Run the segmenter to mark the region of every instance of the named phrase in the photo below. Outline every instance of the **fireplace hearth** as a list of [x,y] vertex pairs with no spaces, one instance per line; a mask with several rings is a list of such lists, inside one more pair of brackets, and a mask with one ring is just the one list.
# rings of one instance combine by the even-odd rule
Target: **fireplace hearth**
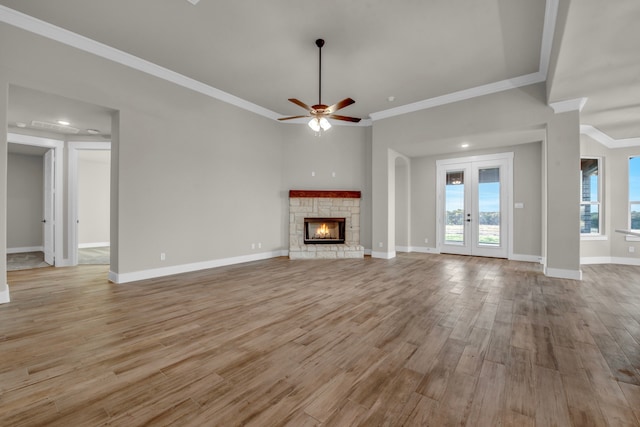
[[341,244],[345,242],[345,218],[304,218],[304,244]]
[[360,243],[360,191],[324,190],[290,190],[289,195],[289,259],[317,259],[364,258],[364,248]]

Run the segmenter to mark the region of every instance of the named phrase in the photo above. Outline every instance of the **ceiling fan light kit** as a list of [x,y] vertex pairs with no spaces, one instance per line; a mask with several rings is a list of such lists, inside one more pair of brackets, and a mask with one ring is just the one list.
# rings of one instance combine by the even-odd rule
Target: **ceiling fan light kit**
[[335,112],[356,102],[352,98],[347,98],[337,103],[330,106],[321,103],[321,85],[322,81],[321,76],[322,66],[321,57],[321,50],[325,43],[323,39],[317,39],[315,43],[319,50],[319,99],[317,104],[310,107],[298,99],[292,98],[287,99],[291,102],[307,110],[309,114],[302,116],[295,116],[279,118],[278,120],[289,120],[299,118],[312,117],[308,124],[310,128],[319,134],[321,130],[325,131],[331,128],[331,124],[328,119],[332,119],[357,123],[362,119],[359,118],[344,116],[334,114]]

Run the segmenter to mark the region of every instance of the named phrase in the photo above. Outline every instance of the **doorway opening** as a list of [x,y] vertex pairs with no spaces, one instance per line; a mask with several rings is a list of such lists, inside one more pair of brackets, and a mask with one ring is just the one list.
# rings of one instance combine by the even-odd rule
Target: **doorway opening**
[[110,264],[110,178],[111,146],[110,142],[70,142],[68,146],[69,162],[68,188],[69,194],[69,228],[70,250],[69,256],[71,265],[84,264]]
[[63,237],[63,229],[55,224],[62,217],[62,201],[55,191],[62,188],[62,160],[64,141],[9,133],[7,137],[8,145],[7,192],[7,270],[13,270],[62,265]]

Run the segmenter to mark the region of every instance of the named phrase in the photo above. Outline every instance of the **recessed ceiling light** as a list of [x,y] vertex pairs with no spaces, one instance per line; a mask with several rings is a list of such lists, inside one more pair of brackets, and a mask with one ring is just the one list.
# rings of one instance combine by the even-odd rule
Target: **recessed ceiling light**
[[87,129],[87,133],[94,135],[99,134],[100,132],[99,130],[95,129]]
[[461,146],[463,148],[467,148],[469,147],[469,143],[462,143]]
[[22,122],[16,122],[16,126],[20,128],[26,128],[26,123]]
[[191,4],[195,5],[201,0],[188,0]]
[[70,122],[63,120],[58,120],[57,123],[63,126],[69,126],[70,124]]

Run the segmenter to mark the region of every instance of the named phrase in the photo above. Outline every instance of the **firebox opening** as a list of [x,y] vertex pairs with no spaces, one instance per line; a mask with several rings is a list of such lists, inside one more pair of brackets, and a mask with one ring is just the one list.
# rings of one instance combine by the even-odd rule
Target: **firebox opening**
[[304,244],[340,244],[345,242],[345,218],[304,218]]

